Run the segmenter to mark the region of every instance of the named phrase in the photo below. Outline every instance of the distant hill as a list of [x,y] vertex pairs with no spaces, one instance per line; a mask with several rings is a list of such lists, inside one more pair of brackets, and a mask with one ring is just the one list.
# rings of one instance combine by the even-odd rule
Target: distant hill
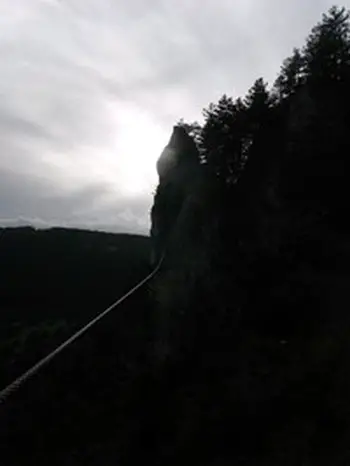
[[14,314],[24,320],[36,320],[39,314],[62,316],[62,305],[65,313],[70,312],[79,313],[78,305],[88,311],[98,305],[103,306],[130,287],[147,270],[149,254],[149,238],[142,236],[123,234],[117,234],[59,228],[54,228],[47,230],[39,230],[29,227],[20,228],[0,228],[0,310],[2,319],[9,317],[12,321]]
[[[62,340],[63,336],[70,334],[77,326],[87,322],[89,317],[101,311],[137,283],[149,270],[149,237],[126,234],[118,234],[60,228],[54,228],[47,230],[37,230],[31,227],[19,228],[0,228],[0,362],[5,373],[12,367],[12,362],[15,354],[16,366],[9,371],[14,374],[21,368]],[[7,379],[6,374],[0,372],[0,380]]]

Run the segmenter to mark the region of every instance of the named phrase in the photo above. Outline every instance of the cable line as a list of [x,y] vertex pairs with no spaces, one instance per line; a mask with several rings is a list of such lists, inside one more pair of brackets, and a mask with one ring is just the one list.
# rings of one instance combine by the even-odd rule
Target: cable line
[[40,360],[34,365],[2,390],[0,392],[0,404],[4,403],[10,395],[19,389],[21,385],[38,372],[41,368],[52,360],[56,356],[85,333],[99,321],[118,306],[139,289],[153,278],[159,270],[162,264],[164,257],[164,253],[159,262],[153,271],[130,290],[106,309],[99,314],[93,319],[46,356]]

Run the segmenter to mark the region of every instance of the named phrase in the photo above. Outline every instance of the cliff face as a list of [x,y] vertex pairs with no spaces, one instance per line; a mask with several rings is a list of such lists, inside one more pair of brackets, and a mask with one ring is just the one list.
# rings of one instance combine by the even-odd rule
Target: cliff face
[[199,154],[195,144],[182,127],[175,126],[168,145],[165,147],[157,163],[157,169],[159,177],[159,183],[156,192],[153,206],[151,212],[151,236],[153,240],[154,250],[153,256],[154,262],[157,262],[164,251],[169,241],[169,236],[173,230],[181,211],[190,195],[194,186],[198,182],[199,174]]
[[193,141],[183,128],[174,127],[173,133],[157,164],[159,176],[159,182],[152,210],[152,226],[151,233],[154,251],[155,262],[165,253],[165,257],[161,272],[154,282],[152,289],[156,307],[155,326],[156,357],[162,360],[169,355],[170,348],[177,341],[176,328],[182,327],[181,322],[184,316],[184,312],[190,305],[191,290],[195,287],[198,281],[208,273],[209,263],[208,251],[210,250],[205,230],[206,220],[203,207],[204,197],[205,174],[199,162],[199,153]]
[[193,171],[197,166],[199,161],[199,154],[196,146],[191,137],[189,137],[185,129],[180,126],[175,126],[168,144],[164,149],[160,157],[157,162],[157,170],[159,177],[159,181],[160,185],[165,185],[172,182],[182,189],[186,189],[186,184],[188,184],[194,176]]

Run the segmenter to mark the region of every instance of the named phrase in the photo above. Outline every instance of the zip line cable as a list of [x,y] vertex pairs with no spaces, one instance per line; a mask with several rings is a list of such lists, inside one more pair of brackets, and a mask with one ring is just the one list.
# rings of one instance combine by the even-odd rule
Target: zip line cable
[[34,365],[2,390],[0,392],[0,404],[3,404],[8,398],[12,394],[19,389],[21,385],[34,375],[44,366],[71,344],[77,340],[82,335],[110,312],[123,302],[135,292],[149,281],[156,275],[160,268],[164,259],[164,253],[154,270],[130,290],[106,309],[99,314],[87,324],[47,355],[40,360]]

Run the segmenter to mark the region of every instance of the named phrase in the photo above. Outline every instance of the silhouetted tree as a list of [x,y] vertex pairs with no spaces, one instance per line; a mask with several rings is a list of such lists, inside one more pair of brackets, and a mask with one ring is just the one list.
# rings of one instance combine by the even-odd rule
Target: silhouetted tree
[[239,99],[234,102],[232,98],[223,95],[217,104],[210,104],[204,112],[205,123],[201,135],[201,143],[203,148],[204,160],[212,172],[217,176],[219,181],[224,185],[234,183],[239,175],[241,168],[244,151],[244,138],[245,106],[243,102]]
[[292,56],[284,60],[283,64],[281,68],[280,73],[278,77],[275,82],[274,87],[280,100],[287,99],[291,97],[301,85],[305,83],[305,61],[304,57],[298,48],[294,48]]
[[344,8],[332,7],[327,14],[324,14],[322,20],[312,29],[311,33],[307,39],[303,52],[305,59],[307,78],[308,83],[312,90],[319,92],[327,91],[327,87],[336,83],[342,82],[349,78],[350,52],[350,41],[349,14]]

